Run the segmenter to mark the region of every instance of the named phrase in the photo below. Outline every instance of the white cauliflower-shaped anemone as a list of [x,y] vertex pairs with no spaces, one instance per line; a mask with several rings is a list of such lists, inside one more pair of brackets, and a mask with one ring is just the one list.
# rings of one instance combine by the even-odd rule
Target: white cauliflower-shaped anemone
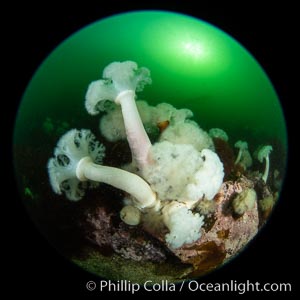
[[246,150],[248,150],[248,143],[244,141],[243,141],[240,140],[236,142],[234,146],[239,149],[238,155],[235,161],[235,164],[238,164],[240,161],[242,157],[243,152]]
[[129,61],[124,62],[113,62],[106,67],[103,72],[103,79],[91,83],[87,89],[85,105],[87,110],[90,114],[94,115],[105,108],[105,100],[109,100],[121,106],[122,114],[127,138],[132,154],[132,160],[136,162],[140,167],[147,163],[147,154],[151,144],[150,140],[145,130],[135,102],[136,92],[141,91],[145,85],[151,83],[150,72],[147,68],[139,68],[135,62]]
[[104,103],[106,100],[115,101],[119,94],[125,91],[130,90],[138,92],[143,90],[144,86],[151,83],[150,71],[146,68],[139,68],[135,62],[131,61],[126,61],[124,62],[114,62],[110,64],[104,69],[103,74],[103,79],[98,80],[93,82],[89,85],[88,90],[86,94],[86,100],[85,105],[87,110],[90,114],[94,115],[98,113],[104,109]]
[[189,144],[195,147],[196,150],[200,151],[206,148],[214,150],[214,146],[211,137],[194,122],[192,121],[188,121],[181,123],[175,123],[174,125],[168,126],[166,130],[164,130],[159,139],[159,141],[168,141],[175,144]]
[[[184,121],[193,116],[193,114],[190,110],[186,109],[177,109],[171,105],[166,103],[161,103],[156,106],[151,106],[145,101],[136,101],[136,106],[142,122],[148,134],[154,131],[154,128],[158,129],[158,125],[164,121],[168,121],[170,126],[178,124],[182,124]],[[121,107],[113,103],[112,105],[104,107],[104,111],[107,113],[101,118],[99,127],[102,135],[109,141],[114,142],[126,139],[126,132]]]
[[266,162],[265,169],[264,173],[262,177],[262,180],[266,183],[268,177],[270,164],[269,156],[273,148],[271,145],[265,145],[267,146],[263,146],[258,152],[257,156],[258,160],[262,163],[264,159]]
[[129,61],[122,62],[114,62],[110,64],[104,69],[103,74],[103,78],[110,79],[118,93],[128,89],[133,90],[139,92],[143,90],[145,85],[153,83],[152,82],[149,69],[142,67],[138,68],[137,62]]
[[100,120],[99,127],[101,133],[108,141],[113,142],[126,139],[126,134],[122,112],[119,106],[115,106],[107,112]]
[[[103,158],[105,155],[105,148],[103,145],[96,141],[94,136],[90,130],[78,130],[75,129],[71,130],[61,137],[54,152],[54,158],[51,158],[48,163],[48,169],[51,185],[54,192],[61,195],[64,192],[69,200],[76,201],[80,200],[84,195],[84,189],[87,185],[87,182],[81,182],[76,176],[76,170],[78,162],[84,157],[88,156],[91,157],[92,161],[96,163],[102,163]],[[93,187],[98,183],[93,182]]]
[[158,198],[162,200],[177,200],[182,202],[197,201],[203,198],[212,199],[218,191],[222,183],[224,175],[223,166],[218,156],[212,150],[205,149],[200,152],[195,149],[192,145],[184,144],[173,144],[167,141],[154,144],[150,151],[149,156],[152,163],[147,166],[143,169],[143,176],[149,183],[152,189],[158,194]]
[[[120,106],[114,105],[114,104],[107,110],[107,113],[101,118],[99,126],[101,134],[105,137],[108,141],[113,142],[126,139],[126,132],[124,124],[124,120]],[[144,125],[146,129],[153,127],[151,116],[154,109],[154,107],[150,106],[144,101],[137,101],[136,103],[139,114]]]
[[203,161],[197,150],[192,146],[183,144],[181,145],[173,144],[167,141],[154,144],[150,150],[149,156],[152,163],[146,166],[143,170],[143,176],[149,183],[152,189],[158,194],[158,198],[162,200],[176,200],[183,201],[187,200],[183,195],[186,186],[193,180],[193,176],[199,168],[203,165]]
[[204,224],[203,220],[203,216],[201,216],[197,213],[193,214],[194,213],[184,205],[175,201],[173,201],[163,208],[163,219],[165,224],[169,230],[169,232],[165,237],[166,241],[171,248],[175,249],[180,247],[184,244],[192,243],[198,240],[201,236],[201,228]]
[[223,165],[219,158],[217,154],[212,151],[208,149],[203,149],[200,154],[204,162],[200,169],[194,174],[193,181],[186,187],[186,191],[185,195],[190,199],[198,199],[204,197],[205,199],[212,200],[219,190],[221,186],[223,181],[224,175]]
[[191,110],[187,109],[177,109],[170,104],[166,103],[159,103],[155,108],[153,114],[153,123],[159,123],[165,121],[169,121],[170,125],[179,123],[183,123],[186,119],[193,117],[193,113]]
[[97,183],[104,183],[115,187],[131,195],[136,207],[140,209],[153,206],[157,200],[155,195],[148,184],[140,177],[136,175],[117,168],[101,165],[104,154],[104,146],[97,142],[89,130],[77,130],[73,129],[68,132],[60,139],[54,152],[54,158],[51,158],[48,163],[48,171],[52,187],[55,193],[61,194],[64,191],[69,200],[78,201],[84,196],[84,190],[87,186],[87,182],[94,182],[93,187]]
[[216,138],[221,139],[227,142],[228,142],[229,138],[226,132],[223,130],[219,128],[211,128],[209,131],[209,136],[212,138]]

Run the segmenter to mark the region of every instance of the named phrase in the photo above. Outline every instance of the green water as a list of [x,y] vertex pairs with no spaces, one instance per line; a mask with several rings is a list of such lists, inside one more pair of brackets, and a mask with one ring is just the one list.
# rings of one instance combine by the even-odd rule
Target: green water
[[68,120],[73,117],[78,120],[78,127],[81,118],[86,118],[87,114],[84,108],[84,97],[88,84],[93,80],[100,78],[103,68],[112,61],[132,60],[150,69],[153,81],[152,86],[147,86],[140,97],[153,104],[165,101],[179,108],[186,107],[193,111],[196,119],[203,128],[221,127],[233,138],[250,139],[265,143],[274,138],[286,145],[286,128],[280,104],[277,95],[268,78],[255,59],[236,41],[220,30],[202,21],[186,16],[172,13],[148,11],[131,13],[119,15],[96,22],[74,34],[53,51],[38,69],[27,88],[21,103],[16,123],[15,140],[30,142],[31,128],[38,127],[46,116]]
[[84,99],[88,84],[92,81],[101,78],[103,67],[114,61],[132,60],[150,69],[153,82],[138,96],[152,105],[162,102],[167,102],[178,108],[190,108],[194,113],[194,118],[203,129],[207,130],[213,127],[219,127],[226,131],[231,145],[238,139],[247,141],[251,152],[260,144],[272,144],[274,149],[273,161],[277,159],[280,171],[284,172],[287,147],[287,138],[285,122],[279,100],[269,79],[256,60],[236,41],[222,31],[207,23],[190,17],[174,13],[154,11],[146,11],[117,15],[92,24],[75,33],[54,50],[39,67],[29,84],[21,101],[15,124],[14,139],[14,157],[17,177],[21,193],[34,218],[51,241],[55,244],[54,240],[60,233],[60,229],[53,230],[52,225],[58,223],[63,224],[67,218],[62,211],[70,204],[57,199],[50,187],[46,169],[47,161],[52,155],[57,141],[63,132],[73,127],[90,129],[99,136],[98,127],[99,116],[89,116],[84,107]]

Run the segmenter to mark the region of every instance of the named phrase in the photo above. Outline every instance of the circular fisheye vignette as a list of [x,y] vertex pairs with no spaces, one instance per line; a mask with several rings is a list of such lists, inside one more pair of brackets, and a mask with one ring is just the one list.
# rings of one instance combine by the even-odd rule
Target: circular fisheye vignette
[[96,22],[80,30],[61,43],[43,62],[29,83],[22,99],[16,119],[14,135],[14,158],[17,183],[25,206],[39,229],[58,251],[85,270],[111,280],[127,279],[133,282],[143,283],[149,280],[153,283],[165,280],[172,282],[197,278],[225,264],[249,243],[268,219],[279,196],[286,167],[287,137],[284,118],[278,97],[269,79],[257,61],[234,39],[219,29],[201,20],[185,15],[163,11],[140,11],[115,15]]

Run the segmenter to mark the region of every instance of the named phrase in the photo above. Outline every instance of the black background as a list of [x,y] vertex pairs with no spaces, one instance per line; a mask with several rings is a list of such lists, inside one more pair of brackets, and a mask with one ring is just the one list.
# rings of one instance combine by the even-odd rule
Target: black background
[[[296,24],[293,14],[296,8],[289,5],[288,1],[284,4],[272,4],[263,7],[261,3],[241,1],[235,5],[226,4],[221,6],[217,1],[165,1],[159,4],[154,1],[149,4],[134,4],[130,1],[99,1],[92,5],[86,0],[79,5],[74,3],[66,6],[52,2],[29,5],[12,4],[3,10],[4,19],[4,42],[2,48],[9,52],[2,56],[4,65],[10,67],[4,72],[8,81],[3,88],[8,93],[1,103],[8,103],[9,109],[5,106],[2,129],[11,138],[16,111],[23,92],[36,69],[50,52],[67,37],[84,26],[103,17],[126,11],[141,9],[164,9],[188,14],[202,19],[217,26],[235,38],[253,54],[265,70],[276,88],[285,113],[289,134],[289,158],[288,171],[281,199],[267,225],[243,253],[223,268],[201,279],[206,282],[225,282],[230,280],[260,282],[291,282],[296,291],[296,277],[293,272],[298,266],[297,248],[296,244],[299,234],[299,228],[297,214],[298,199],[296,187],[296,180],[292,170],[297,162],[293,161],[296,121],[292,113],[292,105],[297,99],[291,91],[291,84],[294,73],[296,58],[296,35],[292,31]],[[3,211],[1,216],[6,217],[3,229],[10,239],[1,245],[8,253],[3,256],[3,265],[8,265],[7,276],[3,288],[11,294],[18,293],[25,295],[35,294],[40,295],[88,295],[101,296],[100,291],[88,292],[84,284],[89,280],[100,281],[92,275],[81,270],[56,253],[34,226],[20,202],[13,179],[13,172],[10,159],[5,159],[9,166],[7,178],[11,179],[4,188],[9,192],[6,197],[8,202],[13,203],[14,207]],[[210,296],[193,292],[194,296]]]

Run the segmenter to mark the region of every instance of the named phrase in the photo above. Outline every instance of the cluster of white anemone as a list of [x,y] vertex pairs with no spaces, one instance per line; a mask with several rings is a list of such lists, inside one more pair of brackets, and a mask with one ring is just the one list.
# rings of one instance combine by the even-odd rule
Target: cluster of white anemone
[[[212,138],[194,122],[188,119],[193,115],[191,111],[187,109],[176,110],[171,104],[162,103],[153,107],[142,101],[135,103],[136,92],[143,90],[144,86],[151,83],[150,71],[146,68],[139,68],[134,61],[112,62],[103,70],[103,79],[94,81],[89,85],[86,95],[85,107],[90,114],[94,115],[102,111],[106,111],[100,122],[100,129],[104,137],[111,141],[127,138],[132,154],[132,165],[136,166],[137,172],[129,172],[122,169],[102,165],[102,161],[105,154],[105,147],[97,141],[90,130],[83,129],[79,130],[73,129],[61,137],[54,152],[54,157],[48,161],[48,170],[53,191],[59,194],[64,193],[69,200],[77,201],[82,198],[87,187],[95,187],[100,183],[106,183],[124,191],[129,195],[120,214],[123,221],[130,225],[137,225],[141,222],[144,227],[159,228],[167,227],[170,232],[164,236],[167,243],[171,248],[177,248],[187,243],[192,243],[200,238],[203,224],[203,216],[191,210],[202,200],[212,200],[220,188],[223,181],[223,165],[214,150]],[[145,129],[164,121],[168,121],[169,126],[160,136],[157,142],[152,145]],[[107,101],[113,101],[113,106],[107,106]]]

